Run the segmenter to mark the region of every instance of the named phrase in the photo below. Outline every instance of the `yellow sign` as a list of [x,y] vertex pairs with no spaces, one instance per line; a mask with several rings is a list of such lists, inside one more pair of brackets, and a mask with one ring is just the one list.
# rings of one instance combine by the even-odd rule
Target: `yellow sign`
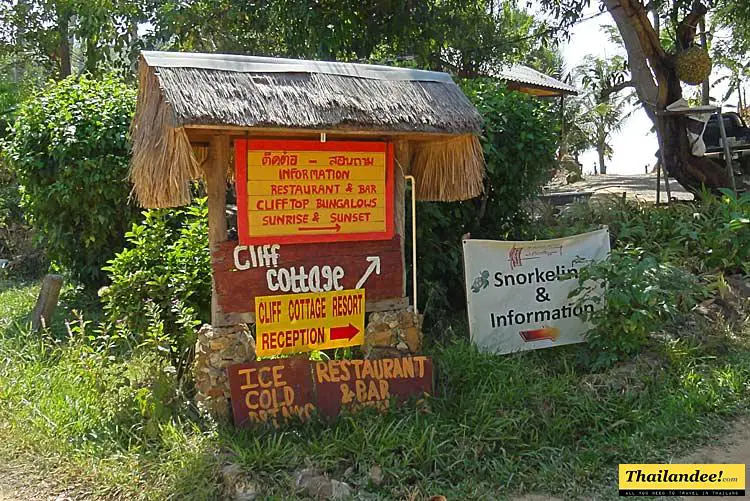
[[360,345],[364,342],[365,289],[356,289],[315,293],[255,297],[256,327],[256,353],[260,356],[270,356]]
[[742,464],[619,464],[619,489],[621,495],[634,496],[679,496],[702,495],[745,496],[745,478],[746,466]]
[[244,150],[236,152],[247,162],[240,162],[237,173],[238,225],[241,243],[291,243],[356,240],[390,239],[393,233],[393,194],[392,153],[390,145],[382,142],[326,142],[294,140],[248,140]]

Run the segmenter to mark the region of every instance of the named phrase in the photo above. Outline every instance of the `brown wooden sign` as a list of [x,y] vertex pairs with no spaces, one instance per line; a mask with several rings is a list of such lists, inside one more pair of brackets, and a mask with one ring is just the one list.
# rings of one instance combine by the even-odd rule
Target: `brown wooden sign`
[[400,236],[395,236],[392,240],[303,244],[240,245],[237,241],[225,241],[212,256],[213,273],[219,305],[224,313],[254,312],[256,296],[263,296],[365,288],[368,301],[403,297],[403,269]]
[[227,369],[230,385],[235,426],[269,422],[278,425],[291,419],[307,420],[316,413],[324,417],[335,418],[345,408],[356,411],[364,407],[373,407],[383,410],[387,409],[392,399],[400,403],[411,397],[433,393],[433,368],[431,359],[421,356],[367,360],[332,360],[319,362],[300,359],[278,359],[231,366]]

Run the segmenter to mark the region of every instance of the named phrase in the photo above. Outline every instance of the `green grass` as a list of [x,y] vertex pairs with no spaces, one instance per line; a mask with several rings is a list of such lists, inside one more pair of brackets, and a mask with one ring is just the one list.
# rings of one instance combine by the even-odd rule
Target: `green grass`
[[215,470],[210,435],[177,411],[157,416],[148,397],[159,380],[164,364],[157,358],[144,353],[121,359],[106,351],[91,349],[93,333],[73,322],[69,332],[63,321],[75,319],[71,306],[90,302],[76,291],[68,289],[64,292],[62,306],[49,331],[38,334],[30,332],[25,316],[33,307],[38,289],[35,285],[1,282],[0,287],[0,443],[0,456],[7,460],[26,461],[29,469],[35,469],[36,458],[46,458],[59,476],[84,480],[104,498],[120,496],[130,499],[159,499],[171,496],[210,499],[216,496]]
[[[463,340],[430,348],[437,370],[436,396],[383,415],[368,413],[342,417],[335,425],[310,423],[280,430],[266,428],[247,430],[213,426],[198,419],[195,410],[165,372],[163,359],[137,351],[127,356],[105,349],[92,349],[97,334],[92,325],[71,324],[71,336],[63,321],[74,317],[73,309],[88,302],[79,294],[67,289],[61,310],[49,332],[31,334],[22,319],[35,303],[36,285],[0,281],[0,458],[33,456],[53,465],[58,476],[83,479],[105,498],[175,499],[213,499],[218,496],[219,458],[229,454],[268,497],[282,499],[294,496],[294,473],[310,464],[383,500],[442,494],[451,499],[494,499],[524,492],[550,493],[566,498],[616,497],[616,465],[621,462],[664,462],[721,433],[732,416],[745,411],[750,401],[750,355],[745,344],[749,329],[731,332],[724,326],[704,326],[702,335],[658,342],[636,360],[604,372],[590,373],[578,363],[582,345],[501,357],[481,354]],[[369,483],[368,471],[378,464],[386,475],[380,487]],[[97,318],[93,303],[88,304],[86,318]]]

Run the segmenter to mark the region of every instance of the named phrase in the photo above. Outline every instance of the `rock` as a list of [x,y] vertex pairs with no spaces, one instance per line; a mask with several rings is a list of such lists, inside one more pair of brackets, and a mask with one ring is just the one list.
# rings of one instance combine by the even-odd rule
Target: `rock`
[[208,358],[208,359],[210,366],[215,368],[219,367],[222,362],[222,357],[220,353],[211,353]]
[[397,346],[395,347],[401,352],[408,352],[409,350],[409,346],[404,342],[399,342]]
[[369,477],[372,483],[377,486],[381,485],[384,479],[384,475],[381,466],[375,465],[369,469]]
[[332,496],[328,499],[335,500],[344,500],[349,499],[353,497],[354,491],[351,486],[343,482],[335,480],[331,480],[332,488]]
[[365,356],[366,359],[372,359],[391,358],[398,357],[402,356],[402,353],[398,351],[395,347],[373,347],[366,351]]
[[410,327],[406,329],[406,333],[405,340],[411,353],[417,353],[421,348],[421,336],[418,327]]
[[234,501],[253,501],[259,498],[260,492],[259,486],[254,482],[247,480],[235,484],[234,497]]
[[249,328],[243,324],[230,326],[214,328],[210,325],[203,325],[199,330],[196,343],[196,354],[193,369],[197,391],[195,400],[202,403],[202,409],[216,417],[229,418],[227,399],[229,388],[225,368],[233,364],[249,362],[255,360],[255,344]]
[[232,463],[224,466],[221,471],[225,493],[235,501],[253,501],[259,497],[260,489],[256,483],[249,479],[241,467],[237,464]]
[[334,479],[330,479],[314,468],[307,468],[300,471],[297,476],[296,483],[296,487],[304,494],[320,500],[344,500],[353,497],[353,489],[347,484]]
[[393,331],[384,330],[372,333],[366,333],[365,341],[367,345],[376,346],[391,346],[393,342]]
[[226,349],[231,342],[228,338],[218,338],[216,339],[212,339],[208,344],[210,350],[215,351],[220,351]]
[[225,485],[233,485],[234,483],[243,473],[241,466],[235,463],[231,463],[223,466],[221,470],[222,480]]
[[221,397],[225,396],[224,390],[222,388],[215,387],[211,388],[210,388],[205,392],[206,396],[211,397]]

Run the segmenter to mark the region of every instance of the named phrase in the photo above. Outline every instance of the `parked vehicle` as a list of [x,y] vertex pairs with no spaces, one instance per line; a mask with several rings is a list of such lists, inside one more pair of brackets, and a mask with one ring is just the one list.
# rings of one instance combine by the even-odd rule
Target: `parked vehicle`
[[[724,112],[722,116],[729,144],[746,144],[750,145],[750,128],[748,128],[743,119],[738,113],[732,112]],[[720,151],[723,147],[721,141],[721,137],[718,114],[714,113],[707,123],[703,136],[707,152]]]

